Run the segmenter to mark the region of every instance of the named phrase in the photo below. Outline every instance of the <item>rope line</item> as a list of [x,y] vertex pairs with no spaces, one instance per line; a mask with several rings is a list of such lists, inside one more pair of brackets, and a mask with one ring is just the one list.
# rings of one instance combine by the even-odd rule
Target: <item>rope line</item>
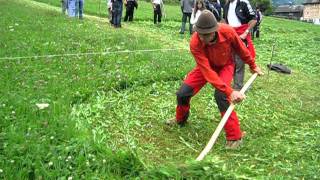
[[189,50],[185,48],[178,48],[176,49],[151,49],[133,50],[125,50],[117,51],[109,52],[111,51],[103,52],[96,52],[78,53],[61,54],[43,55],[29,56],[11,57],[0,57],[0,60],[12,60],[23,59],[42,58],[51,58],[55,57],[74,56],[78,56],[97,55],[104,55],[113,54],[130,53],[147,52],[166,51],[170,51],[185,50]]

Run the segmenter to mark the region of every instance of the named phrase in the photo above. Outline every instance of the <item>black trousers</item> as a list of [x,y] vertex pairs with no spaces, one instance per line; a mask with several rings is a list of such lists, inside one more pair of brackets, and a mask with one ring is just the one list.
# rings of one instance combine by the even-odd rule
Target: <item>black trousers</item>
[[160,4],[157,4],[155,9],[154,10],[154,24],[161,23],[161,19],[162,15]]
[[126,15],[125,13],[124,21],[129,21],[127,20],[132,21],[133,21],[134,9],[134,2],[132,1],[128,1],[126,8]]

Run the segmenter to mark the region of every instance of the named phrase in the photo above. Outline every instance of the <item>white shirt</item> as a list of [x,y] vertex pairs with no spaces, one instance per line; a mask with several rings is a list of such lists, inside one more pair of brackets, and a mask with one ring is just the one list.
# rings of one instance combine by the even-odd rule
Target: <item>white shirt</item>
[[195,17],[194,14],[194,10],[191,16],[190,22],[191,24],[195,24],[197,21],[202,11],[201,10],[197,10]]
[[152,0],[153,4],[163,4],[162,0],[153,0],[153,2]]
[[237,0],[233,0],[235,1],[230,2],[228,13],[227,20],[228,18],[228,24],[233,27],[237,27],[241,26],[241,22],[240,21],[236,15],[235,8],[236,8]]

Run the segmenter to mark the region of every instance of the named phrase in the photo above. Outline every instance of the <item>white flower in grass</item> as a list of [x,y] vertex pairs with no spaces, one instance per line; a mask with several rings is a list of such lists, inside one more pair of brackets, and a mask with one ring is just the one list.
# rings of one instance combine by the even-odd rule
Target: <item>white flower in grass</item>
[[72,157],[70,156],[68,156],[68,158],[70,161]]
[[0,173],[3,173],[3,171],[4,170],[0,169]]
[[12,111],[12,114],[15,114],[15,111]]
[[54,136],[51,136],[50,139],[53,140],[54,138]]
[[37,108],[41,110],[46,108],[49,107],[49,104],[45,103],[36,103],[36,106],[39,107]]
[[69,175],[68,180],[72,180],[73,178],[74,177],[70,176]]
[[53,165],[53,162],[50,161],[48,164],[49,167]]

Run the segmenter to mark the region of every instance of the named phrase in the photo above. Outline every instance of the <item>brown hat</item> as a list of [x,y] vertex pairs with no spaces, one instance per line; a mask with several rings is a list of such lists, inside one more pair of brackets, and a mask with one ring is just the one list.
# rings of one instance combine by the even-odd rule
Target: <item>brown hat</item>
[[208,10],[205,10],[201,12],[201,14],[198,19],[196,23],[195,22],[194,30],[200,34],[208,34],[217,30],[218,28],[218,24],[216,19],[213,14],[213,13]]

